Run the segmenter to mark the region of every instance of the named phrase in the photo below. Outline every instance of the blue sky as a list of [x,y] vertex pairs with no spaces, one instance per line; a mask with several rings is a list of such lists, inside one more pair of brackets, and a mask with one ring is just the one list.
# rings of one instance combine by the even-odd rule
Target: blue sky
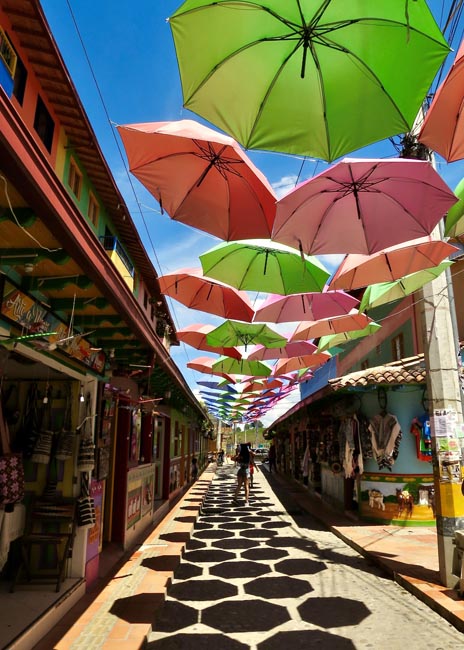
[[[99,141],[100,145],[159,275],[184,267],[199,266],[198,256],[219,242],[213,237],[173,221],[160,213],[157,201],[126,170],[124,150],[113,124],[200,118],[182,108],[182,96],[174,46],[169,25],[166,20],[182,3],[178,0],[139,0],[135,3],[121,0],[40,0],[70,74]],[[266,176],[279,195],[293,187],[301,170],[303,158],[271,153],[247,151],[249,157]],[[186,362],[204,353],[182,345],[172,349],[173,358],[194,390],[198,389],[196,382],[209,377],[186,369]],[[195,323],[221,323],[213,316],[185,308],[177,302],[171,301],[171,309],[178,328]],[[438,170],[453,189],[464,175],[464,164],[460,162],[449,165],[438,159]],[[363,157],[383,157],[396,155],[393,147],[388,141],[374,145],[354,154]],[[305,160],[299,180],[303,180],[327,168],[326,162]],[[442,25],[441,14],[447,15],[451,0],[430,0],[429,4],[438,22]],[[298,398],[294,394],[262,420],[269,424]],[[452,45],[457,50],[462,32],[462,27]]]

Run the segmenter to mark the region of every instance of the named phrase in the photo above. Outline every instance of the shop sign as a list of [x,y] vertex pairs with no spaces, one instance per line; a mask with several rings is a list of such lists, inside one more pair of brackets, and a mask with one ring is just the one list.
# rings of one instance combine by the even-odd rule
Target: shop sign
[[[13,285],[10,281],[5,280],[0,315],[29,334],[54,332],[53,336],[47,336],[47,343],[58,343],[69,335],[69,326],[55,316],[36,300]],[[60,344],[60,350],[97,372],[101,374],[104,372],[106,356],[102,351],[92,351],[90,343],[84,338],[77,336],[64,344]],[[37,339],[34,344],[38,346],[44,345]]]
[[96,524],[88,531],[87,544],[87,562],[101,552],[102,546],[103,524],[103,509],[104,487],[104,481],[92,481],[90,488],[90,496],[94,498],[96,517]]

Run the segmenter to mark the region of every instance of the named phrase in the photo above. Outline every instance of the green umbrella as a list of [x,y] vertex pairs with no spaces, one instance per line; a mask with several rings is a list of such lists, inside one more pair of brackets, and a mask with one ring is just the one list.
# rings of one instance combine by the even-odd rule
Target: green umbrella
[[[268,348],[278,348],[287,345],[287,339],[274,331],[265,324],[252,324],[226,320],[219,326],[208,333],[206,338],[208,345],[216,347],[222,347],[245,346],[245,350],[250,343],[259,343]],[[236,341],[233,345],[226,344],[225,341]]]
[[336,346],[345,344],[352,341],[376,333],[381,327],[381,325],[376,323],[369,323],[364,329],[324,336],[320,337],[318,347],[319,351],[330,350]]
[[413,273],[395,281],[373,284],[366,288],[361,302],[359,308],[360,312],[400,299],[415,292],[429,282],[437,278],[444,270],[453,264],[449,261],[444,261],[438,266]]
[[459,201],[450,208],[447,214],[445,224],[445,235],[451,237],[458,237],[464,233],[464,177],[458,184],[454,190],[455,195],[459,198]]
[[317,258],[301,254],[291,247],[266,240],[245,240],[220,244],[200,256],[204,275],[212,277],[240,289],[285,295],[297,293],[316,292],[322,290],[330,275]]
[[[238,360],[228,357],[220,357],[216,362],[212,364],[212,367],[215,372],[223,372],[227,374],[230,373],[241,375],[262,376],[269,376],[271,373],[271,368],[265,364],[259,361],[251,361],[244,359]],[[229,370],[222,370],[229,367]]]
[[313,156],[330,161],[368,144],[399,133],[409,132],[438,69],[449,52],[449,48],[427,5],[426,0],[365,0],[356,2],[332,0],[186,0],[170,19],[182,84],[184,106],[218,126],[246,147]]

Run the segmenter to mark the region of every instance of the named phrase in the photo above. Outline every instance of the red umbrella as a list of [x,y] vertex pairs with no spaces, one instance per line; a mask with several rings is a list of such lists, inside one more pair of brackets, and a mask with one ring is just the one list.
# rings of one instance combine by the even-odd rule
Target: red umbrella
[[277,212],[272,234],[273,240],[301,250],[305,254],[359,253],[371,254],[397,244],[428,235],[457,199],[429,162],[409,159],[389,159],[357,160],[347,158],[311,179],[302,183],[277,202]]
[[304,341],[331,334],[336,334],[349,331],[364,329],[370,322],[374,321],[363,313],[359,313],[353,309],[349,314],[329,319],[323,319],[313,322],[303,322],[298,325],[290,340],[291,342],[296,341]]
[[217,347],[209,345],[206,341],[206,337],[208,333],[215,329],[215,326],[206,324],[194,324],[177,331],[176,333],[177,339],[199,350],[207,351],[228,356],[236,359],[240,359],[243,357],[235,347]]
[[458,250],[456,247],[442,241],[428,238],[422,238],[392,247],[371,255],[347,255],[330,282],[330,289],[340,289],[351,290],[368,286],[372,284],[394,281],[416,272],[437,266],[452,253]]
[[358,305],[359,301],[352,296],[342,291],[328,291],[320,293],[301,293],[284,296],[270,296],[255,313],[253,321],[271,322],[275,323],[308,320],[315,320],[345,314]]
[[118,129],[127,154],[130,170],[144,185],[173,219],[207,232],[227,241],[256,238],[269,238],[275,214],[276,197],[270,185],[264,176],[253,164],[235,140],[192,120],[120,125]]
[[278,376],[290,372],[302,369],[318,367],[326,362],[331,358],[331,354],[319,353],[296,357],[288,359],[280,359],[275,365],[272,372],[272,376]]
[[210,313],[230,319],[251,322],[254,316],[254,312],[247,294],[219,281],[203,276],[201,268],[187,268],[175,271],[158,278],[161,292],[177,300],[186,306],[197,310]]
[[218,376],[222,377],[231,383],[235,383],[235,379],[233,376],[223,372],[214,370],[212,368],[212,364],[216,362],[217,360],[211,357],[197,357],[192,361],[187,363],[187,367],[191,369],[199,372]]
[[317,346],[307,341],[296,341],[298,342],[288,343],[285,347],[270,349],[263,346],[258,346],[248,355],[248,359],[255,360],[267,360],[285,358],[289,358],[297,356],[304,356],[312,354],[317,350]]
[[419,141],[438,153],[450,163],[464,158],[464,117],[463,113],[464,99],[464,40],[458,51],[453,65],[439,88],[427,113],[418,137]]

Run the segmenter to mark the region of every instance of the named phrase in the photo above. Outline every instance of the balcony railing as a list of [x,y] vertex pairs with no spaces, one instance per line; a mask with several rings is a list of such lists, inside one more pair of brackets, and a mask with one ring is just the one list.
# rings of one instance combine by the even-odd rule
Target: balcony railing
[[117,237],[113,236],[100,236],[100,241],[106,251],[115,252],[118,256],[132,278],[134,275],[134,267],[127,254]]
[[0,57],[3,61],[10,73],[12,78],[14,77],[15,73],[17,60],[17,56],[8,38],[2,28],[0,26]]

